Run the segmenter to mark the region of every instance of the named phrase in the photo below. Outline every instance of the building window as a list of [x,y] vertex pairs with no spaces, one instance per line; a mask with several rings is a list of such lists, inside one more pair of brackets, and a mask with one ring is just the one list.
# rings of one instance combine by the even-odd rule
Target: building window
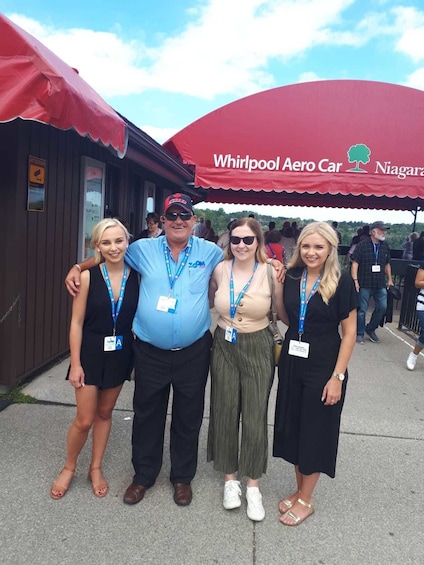
[[93,255],[93,251],[90,246],[92,228],[104,217],[105,179],[105,174],[106,168],[104,163],[95,160],[87,157],[82,157],[83,191],[82,214],[81,213],[82,222],[82,227],[80,230],[79,261]]

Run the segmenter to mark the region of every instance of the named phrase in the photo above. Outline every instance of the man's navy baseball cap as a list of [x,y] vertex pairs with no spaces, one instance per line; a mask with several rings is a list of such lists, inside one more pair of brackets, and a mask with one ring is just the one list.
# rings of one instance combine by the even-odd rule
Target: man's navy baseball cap
[[181,208],[185,211],[194,214],[191,199],[189,196],[181,193],[175,193],[170,195],[165,199],[164,208],[164,215],[171,206],[177,206]]

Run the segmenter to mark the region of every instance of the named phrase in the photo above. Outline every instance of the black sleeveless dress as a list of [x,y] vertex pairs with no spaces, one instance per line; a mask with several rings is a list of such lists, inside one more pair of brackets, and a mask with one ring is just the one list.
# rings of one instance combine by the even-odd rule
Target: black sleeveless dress
[[104,351],[104,337],[113,335],[113,324],[110,299],[107,287],[101,272],[99,265],[89,269],[90,275],[90,282],[84,323],[80,358],[85,375],[85,384],[94,385],[101,389],[114,388],[122,384],[125,380],[129,380],[133,366],[133,341],[132,324],[137,306],[139,289],[137,273],[131,269],[127,282],[121,309],[117,320],[116,335],[123,336],[123,346],[121,350],[111,351]]
[[276,404],[273,455],[298,466],[301,473],[307,475],[317,472],[325,473],[333,478],[335,473],[341,414],[343,406],[348,378],[348,371],[342,387],[342,399],[335,406],[324,406],[321,397],[324,386],[333,373],[339,351],[341,340],[338,327],[342,319],[346,319],[351,311],[357,308],[357,294],[350,273],[342,274],[335,294],[327,306],[317,292],[311,299],[307,309],[303,341],[310,343],[309,357],[306,359],[289,355],[288,350],[290,339],[298,340],[298,326],[300,299],[300,284],[303,268],[294,268],[287,272],[284,284],[284,302],[289,320],[289,326],[286,334],[278,368],[279,380]]

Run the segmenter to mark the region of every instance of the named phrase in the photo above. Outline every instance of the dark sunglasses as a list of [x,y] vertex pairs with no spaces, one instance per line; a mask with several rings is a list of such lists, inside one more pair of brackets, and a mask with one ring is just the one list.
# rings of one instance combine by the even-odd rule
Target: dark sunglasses
[[181,220],[186,221],[190,220],[193,216],[190,212],[183,212],[179,213],[175,212],[169,212],[165,213],[165,216],[168,221],[176,221],[179,216]]
[[256,236],[248,236],[242,237],[234,236],[230,236],[230,240],[231,244],[238,245],[242,240],[245,245],[252,245],[254,242]]

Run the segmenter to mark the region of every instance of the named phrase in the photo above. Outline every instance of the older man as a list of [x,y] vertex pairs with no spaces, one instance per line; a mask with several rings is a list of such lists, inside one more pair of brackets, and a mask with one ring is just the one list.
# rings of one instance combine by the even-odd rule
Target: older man
[[[390,249],[385,240],[388,227],[381,221],[376,221],[370,227],[370,238],[359,243],[352,254],[351,274],[359,294],[358,298],[359,304],[357,315],[357,343],[364,343],[365,332],[373,343],[378,343],[380,340],[375,332],[387,308],[387,287],[393,285],[390,262]],[[366,325],[366,316],[371,296],[373,297],[375,306],[370,321]]]
[[189,505],[192,498],[191,482],[197,472],[198,440],[203,415],[205,386],[208,374],[211,339],[209,328],[211,322],[207,296],[210,276],[214,268],[222,259],[222,250],[212,243],[191,236],[196,219],[189,197],[183,194],[174,194],[166,198],[162,220],[166,235],[163,239],[149,241],[150,246],[137,241],[129,247],[126,259],[131,267],[140,272],[141,279],[139,303],[134,321],[136,378],[134,400],[134,417],[132,441],[132,459],[135,475],[124,496],[124,503],[137,504],[144,496],[146,490],[154,484],[162,464],[165,422],[171,384],[173,391],[173,402],[170,438],[171,469],[170,479],[174,486],[174,499],[177,505]]

